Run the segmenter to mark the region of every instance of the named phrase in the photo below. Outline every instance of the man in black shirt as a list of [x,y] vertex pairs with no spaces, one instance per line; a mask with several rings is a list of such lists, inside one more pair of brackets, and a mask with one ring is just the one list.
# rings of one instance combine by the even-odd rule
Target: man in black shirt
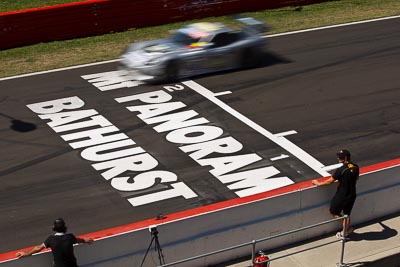
[[335,235],[339,238],[345,237],[353,231],[350,225],[350,214],[354,205],[356,197],[356,183],[358,179],[359,175],[359,167],[354,163],[350,161],[351,154],[348,150],[342,149],[336,154],[339,162],[344,164],[336,170],[332,176],[326,180],[322,182],[318,182],[317,180],[313,180],[312,183],[318,186],[323,185],[327,185],[331,184],[336,181],[338,181],[338,185],[337,190],[331,202],[330,208],[330,212],[335,218],[342,217],[342,211],[344,215],[348,215],[347,219],[343,220],[343,230]]
[[53,230],[55,233],[47,238],[42,244],[36,246],[28,252],[17,252],[16,256],[19,258],[25,256],[29,256],[35,253],[39,252],[45,248],[51,248],[53,254],[54,262],[54,267],[78,267],[76,259],[73,252],[73,244],[80,243],[92,243],[94,239],[88,238],[83,238],[75,237],[72,233],[67,234],[67,228],[65,223],[63,219],[59,218],[54,221]]

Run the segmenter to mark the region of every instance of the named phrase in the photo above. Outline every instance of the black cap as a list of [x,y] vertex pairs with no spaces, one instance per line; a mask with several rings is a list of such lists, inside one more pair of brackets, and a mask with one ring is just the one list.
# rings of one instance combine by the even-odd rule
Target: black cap
[[63,219],[61,218],[59,218],[55,220],[53,224],[53,231],[63,233],[65,233],[67,229],[66,225]]
[[348,150],[344,149],[341,150],[337,153],[336,154],[339,159],[346,159],[344,158],[350,159],[351,154],[350,153]]

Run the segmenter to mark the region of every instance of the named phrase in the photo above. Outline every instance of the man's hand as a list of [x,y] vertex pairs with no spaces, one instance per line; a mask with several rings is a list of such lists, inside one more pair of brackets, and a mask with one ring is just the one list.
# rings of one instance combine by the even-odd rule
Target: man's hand
[[33,254],[39,252],[45,248],[45,245],[43,244],[39,244],[41,245],[38,245],[31,249],[30,251],[26,252],[21,251],[16,253],[16,256],[19,258],[32,255]]
[[77,242],[80,243],[84,243],[91,244],[94,240],[95,239],[89,238],[81,238],[77,237]]
[[16,254],[16,258],[17,257],[19,258],[24,257],[29,255],[25,252],[24,252],[20,251],[22,252],[17,252]]
[[91,244],[92,242],[93,244],[94,239],[90,238],[84,238],[85,243]]
[[318,181],[316,180],[312,180],[312,183],[317,186],[319,186],[320,185]]

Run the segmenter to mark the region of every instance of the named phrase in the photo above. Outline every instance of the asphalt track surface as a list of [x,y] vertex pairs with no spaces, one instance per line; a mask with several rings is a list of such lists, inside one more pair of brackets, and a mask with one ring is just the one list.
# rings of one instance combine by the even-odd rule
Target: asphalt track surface
[[[139,118],[137,112],[127,110],[128,103],[118,103],[116,99],[131,95],[162,90],[168,92],[175,101],[185,103],[185,110],[193,110],[209,121],[206,125],[222,129],[224,137],[234,137],[244,148],[234,155],[255,154],[263,159],[239,171],[272,166],[280,172],[277,176],[287,176],[295,183],[321,177],[320,173],[255,129],[259,126],[274,138],[283,136],[297,147],[295,151],[304,151],[323,166],[329,166],[336,163],[335,152],[345,147],[352,152],[354,161],[363,166],[399,158],[400,136],[400,18],[269,38],[269,52],[262,67],[255,69],[229,72],[193,78],[194,87],[211,91],[213,96],[233,110],[229,111],[185,85],[177,83],[185,89],[171,92],[165,90],[164,85],[141,85],[103,92],[82,76],[116,70],[116,63],[103,64],[0,81],[0,144],[2,149],[0,167],[0,252],[6,252],[41,243],[51,231],[51,222],[58,217],[63,217],[68,223],[70,231],[78,235],[152,218],[160,214],[169,214],[239,197],[233,190],[210,173],[211,166],[202,166],[181,149],[182,144],[167,141],[168,132],[159,133],[151,126]],[[177,175],[177,182],[182,181],[192,189],[196,196],[190,198],[178,197],[134,207],[127,199],[166,190],[172,183],[160,183],[145,190],[130,192],[120,192],[91,165],[95,163],[83,158],[83,148],[74,149],[60,136],[67,133],[58,133],[26,105],[76,96],[85,102],[83,109],[94,109],[158,161],[157,170],[167,170]]]

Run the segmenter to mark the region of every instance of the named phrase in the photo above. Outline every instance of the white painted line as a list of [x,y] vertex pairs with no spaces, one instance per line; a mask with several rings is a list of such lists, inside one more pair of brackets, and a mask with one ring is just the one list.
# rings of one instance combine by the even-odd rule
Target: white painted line
[[218,96],[224,95],[231,94],[233,93],[230,91],[226,91],[222,92],[216,93],[213,95],[217,97]]
[[338,168],[342,166],[344,164],[340,163],[336,163],[338,164],[334,164],[332,165],[326,166],[323,168],[324,170],[329,172],[330,171]]
[[269,159],[272,161],[276,161],[282,159],[290,157],[288,156],[290,155],[281,154],[280,156],[272,158]]
[[283,137],[289,135],[297,134],[297,131],[293,130],[289,131],[288,131],[275,134],[275,136],[279,137]]
[[[400,14],[395,16],[385,17],[381,18],[366,20],[356,22],[340,24],[328,26],[302,30],[275,34],[264,36],[264,38],[270,38],[282,36],[287,35],[302,33],[313,31],[323,30],[332,28],[348,26],[359,24],[367,23],[386,20],[400,18]],[[105,61],[74,66],[56,69],[45,71],[31,73],[13,76],[2,78],[0,78],[0,81],[31,76],[42,74],[73,69],[98,65],[111,63],[119,61],[119,59],[115,59],[113,60]]]
[[[125,69],[125,71],[128,75],[131,78],[137,81],[143,81],[148,80],[153,78],[155,77],[139,73],[138,71],[126,71]],[[123,69],[122,71],[124,71]]]
[[324,165],[300,148],[285,138],[283,137],[278,137],[273,134],[260,126],[232,108],[214,96],[214,93],[195,82],[191,80],[182,83],[187,86],[199,94],[203,96],[230,114],[261,134],[277,144],[290,153],[296,157],[304,163],[322,176],[330,176],[330,174],[323,169]]

